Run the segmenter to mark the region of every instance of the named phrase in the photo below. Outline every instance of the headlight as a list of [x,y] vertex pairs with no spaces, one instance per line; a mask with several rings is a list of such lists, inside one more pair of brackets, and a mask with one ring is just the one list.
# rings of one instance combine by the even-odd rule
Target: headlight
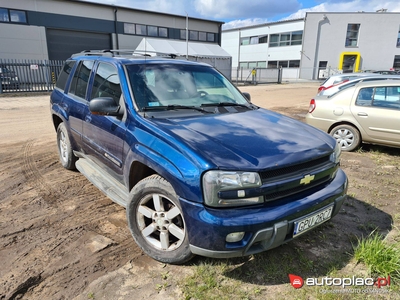
[[[250,197],[246,197],[246,189],[255,188],[261,186],[261,180],[259,174],[254,172],[240,172],[218,171],[207,171],[203,177],[203,192],[206,205],[217,207],[239,206],[256,204],[261,203],[264,201],[262,196]],[[228,199],[219,197],[219,192],[229,191],[229,195],[233,196]]]
[[341,151],[341,147],[337,142],[334,150],[334,151],[331,155],[331,161],[335,163],[335,164],[339,164],[340,163]]

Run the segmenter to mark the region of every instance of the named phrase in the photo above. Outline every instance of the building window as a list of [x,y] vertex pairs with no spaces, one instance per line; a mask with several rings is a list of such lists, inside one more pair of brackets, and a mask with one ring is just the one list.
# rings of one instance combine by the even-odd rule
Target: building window
[[0,22],[9,22],[9,20],[8,9],[2,8],[0,8]]
[[215,34],[213,33],[207,33],[207,41],[210,42],[215,42],[216,38],[215,40]]
[[346,38],[345,46],[348,47],[356,47],[358,44],[358,34],[359,32],[360,24],[348,24]]
[[252,36],[254,37],[250,37],[250,44],[258,44],[259,42],[259,37],[257,36]]
[[198,33],[199,35],[198,31],[195,31],[189,30],[189,39],[192,40],[197,40],[195,41],[199,40]]
[[272,34],[271,36],[270,34],[270,39],[269,46],[272,47],[278,47],[279,45],[279,41],[280,37],[279,36],[281,35],[277,34]]
[[264,35],[266,36],[260,36],[258,40],[258,41],[260,44],[263,43],[268,43],[268,35]]
[[400,55],[395,55],[394,59],[393,68],[393,69],[398,70],[400,70]]
[[248,62],[240,62],[239,67],[241,68],[243,68],[247,69],[248,67]]
[[249,37],[244,37],[246,38],[241,38],[240,41],[240,45],[249,45],[250,41]]
[[25,11],[10,9],[11,10],[4,8],[0,8],[0,22],[22,23],[26,24],[27,22],[27,18],[26,13]]
[[280,34],[280,39],[279,46],[286,46],[290,45],[290,33]]
[[199,40],[202,41],[207,41],[207,33],[205,32],[199,32]]
[[400,47],[400,29],[399,29],[397,41],[397,47]]
[[288,61],[279,61],[278,64],[278,68],[287,68],[288,66]]
[[302,39],[303,31],[297,31],[293,32],[284,33],[276,34],[271,34],[270,36],[269,47],[289,46],[290,45],[301,45],[302,43]]
[[245,37],[241,38],[241,45],[252,45],[256,44],[267,43],[268,41],[268,35],[263,35],[265,36],[257,36]]
[[163,27],[159,27],[158,29],[159,37],[168,37],[168,29]]
[[301,45],[302,43],[302,39],[303,31],[295,31],[297,32],[292,32],[291,37],[291,45]]
[[158,27],[154,26],[147,26],[147,35],[150,36],[158,36]]
[[289,68],[299,68],[300,66],[300,60],[290,60],[289,63]]
[[135,28],[135,24],[125,23],[124,24],[124,33],[129,34],[134,34],[136,33]]
[[144,25],[136,24],[136,35],[145,35],[147,34],[146,29],[146,25]]
[[277,68],[278,66],[278,61],[268,61],[268,65],[267,68]]
[[180,32],[180,39],[186,40],[186,34],[187,30],[185,29],[181,29]]
[[257,64],[257,68],[266,68],[266,62],[264,61],[258,61]]

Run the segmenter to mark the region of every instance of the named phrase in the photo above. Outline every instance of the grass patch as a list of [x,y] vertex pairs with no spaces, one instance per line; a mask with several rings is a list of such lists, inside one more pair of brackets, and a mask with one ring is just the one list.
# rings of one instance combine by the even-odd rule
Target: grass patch
[[368,268],[371,275],[377,277],[390,275],[394,283],[400,283],[400,254],[399,243],[392,244],[388,244],[382,236],[375,231],[369,235],[369,238],[358,240],[358,245],[354,249],[354,256],[357,261],[365,264]]

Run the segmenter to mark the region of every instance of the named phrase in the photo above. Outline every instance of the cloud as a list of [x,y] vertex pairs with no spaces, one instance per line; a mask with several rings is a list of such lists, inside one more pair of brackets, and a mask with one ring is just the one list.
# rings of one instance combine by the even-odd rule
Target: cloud
[[193,0],[195,10],[202,16],[206,18],[221,19],[225,19],[242,18],[246,19],[265,18],[271,17],[275,15],[290,13],[300,9],[301,6],[297,0],[271,0],[267,1],[263,0],[254,0],[250,1],[236,0]]
[[251,18],[253,19],[234,20],[223,24],[222,29],[225,30],[229,29],[245,27],[261,24],[267,23],[270,22],[266,19],[258,18]]

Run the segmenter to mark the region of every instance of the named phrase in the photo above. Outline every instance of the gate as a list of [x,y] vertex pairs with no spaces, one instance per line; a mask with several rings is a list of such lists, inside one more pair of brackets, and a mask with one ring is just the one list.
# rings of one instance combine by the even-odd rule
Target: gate
[[65,62],[61,60],[27,60],[5,59],[0,59],[0,74],[1,78],[0,93],[31,92],[37,92],[52,91],[54,88],[59,74]]

